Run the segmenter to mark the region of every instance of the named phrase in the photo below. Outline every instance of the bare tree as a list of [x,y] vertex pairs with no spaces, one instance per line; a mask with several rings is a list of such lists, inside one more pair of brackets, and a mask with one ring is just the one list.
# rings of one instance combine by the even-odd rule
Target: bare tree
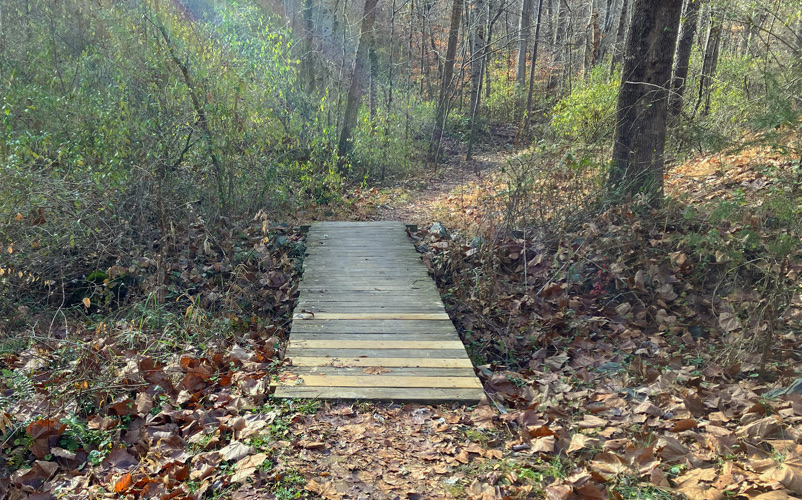
[[698,22],[698,16],[699,10],[702,0],[686,0],[676,53],[669,104],[670,114],[673,116],[679,115],[682,109],[684,92],[685,90],[693,41],[695,35]]
[[710,89],[717,66],[718,62],[721,37],[721,20],[718,14],[711,10],[703,60],[702,71],[700,76],[699,91],[695,108],[696,113],[702,105],[702,116],[709,114],[710,106]]
[[476,126],[475,122],[478,116],[481,97],[482,78],[485,67],[485,54],[486,46],[484,29],[486,24],[485,20],[486,12],[484,0],[471,0],[471,17],[470,21],[471,33],[471,59],[470,57],[471,68],[470,116],[471,116],[469,137],[466,155],[466,161],[471,159]]
[[516,84],[519,89],[523,88],[526,82],[526,68],[528,47],[530,35],[532,0],[522,0],[518,29],[518,43],[517,60],[515,78]]
[[338,146],[339,154],[343,156],[347,155],[352,147],[352,133],[357,123],[359,106],[364,90],[366,75],[367,58],[369,49],[373,43],[373,27],[375,19],[377,0],[365,0],[360,36],[349,89]]
[[448,105],[452,79],[462,12],[463,0],[453,0],[449,33],[443,73],[435,116],[435,125],[429,149],[429,157],[436,165],[438,158],[443,129]]

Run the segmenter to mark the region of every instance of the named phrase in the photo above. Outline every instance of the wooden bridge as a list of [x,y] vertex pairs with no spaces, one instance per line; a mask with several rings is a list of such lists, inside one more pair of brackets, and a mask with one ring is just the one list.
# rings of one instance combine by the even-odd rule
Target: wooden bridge
[[445,310],[437,290],[424,265],[405,232],[405,226],[398,222],[325,222],[312,225],[307,238],[307,248],[299,300],[292,323],[290,339],[285,355],[290,361],[278,378],[275,396],[291,398],[478,402],[484,392],[474,373],[472,364]]

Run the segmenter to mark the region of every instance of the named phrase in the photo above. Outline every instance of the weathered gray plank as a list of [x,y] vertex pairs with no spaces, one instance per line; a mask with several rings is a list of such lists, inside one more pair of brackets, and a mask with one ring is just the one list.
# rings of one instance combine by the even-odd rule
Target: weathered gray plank
[[380,334],[405,333],[435,333],[455,335],[455,329],[450,320],[433,321],[383,320],[340,320],[336,321],[294,320],[291,326],[291,333],[325,333]]
[[283,386],[276,389],[276,396],[290,398],[305,398],[335,400],[340,399],[367,400],[397,401],[434,402],[448,402],[457,401],[471,404],[478,403],[485,393],[480,389],[449,389],[389,388],[339,388],[317,387],[295,387]]
[[430,358],[462,358],[466,357],[466,353],[464,349],[409,349],[405,350],[391,349],[363,349],[359,348],[345,349],[332,349],[298,348],[288,347],[285,352],[285,356],[292,359],[294,357],[327,357],[345,360],[352,359],[387,358],[407,358],[411,359]]

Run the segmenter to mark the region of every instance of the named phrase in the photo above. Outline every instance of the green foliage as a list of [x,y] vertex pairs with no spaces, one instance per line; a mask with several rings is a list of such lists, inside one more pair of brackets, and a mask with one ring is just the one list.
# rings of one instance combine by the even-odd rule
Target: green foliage
[[593,143],[606,139],[612,139],[616,113],[617,96],[620,84],[620,77],[617,73],[611,77],[603,64],[594,67],[588,79],[575,86],[570,95],[560,100],[556,105],[553,111],[552,126],[556,134],[570,140],[581,140],[587,143]]
[[486,107],[487,119],[491,122],[499,122],[506,123],[512,121],[514,116],[516,105],[520,102],[521,94],[514,81],[508,77],[507,69],[502,67],[500,63],[493,63],[488,69],[491,76],[491,92],[485,103]]

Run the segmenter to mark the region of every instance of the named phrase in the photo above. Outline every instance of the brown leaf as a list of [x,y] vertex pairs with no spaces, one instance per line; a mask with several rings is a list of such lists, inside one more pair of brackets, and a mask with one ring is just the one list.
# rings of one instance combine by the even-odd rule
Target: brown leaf
[[391,372],[392,370],[385,368],[374,366],[370,367],[368,367],[363,369],[362,371],[367,374],[376,375],[381,375],[385,373]]
[[567,451],[567,453],[571,453],[587,448],[597,446],[600,442],[600,440],[580,433],[577,433],[572,435],[571,441]]
[[788,494],[788,492],[784,490],[777,490],[760,494],[759,495],[750,497],[751,500],[799,500],[799,499]]
[[737,430],[736,433],[739,437],[747,437],[753,439],[764,439],[774,433],[779,429],[779,425],[775,417],[771,416],[756,421],[742,427]]
[[669,432],[675,432],[677,433],[696,428],[699,425],[695,419],[682,419],[675,422]]
[[104,466],[120,470],[127,470],[135,466],[139,463],[125,448],[117,448],[110,453],[103,461]]
[[761,479],[770,482],[777,482],[781,484],[790,491],[796,494],[802,494],[802,458],[798,455],[794,454],[781,462],[777,463],[776,466],[765,472],[761,475]]
[[724,311],[720,314],[718,320],[719,324],[724,331],[728,333],[733,331],[741,327],[740,321],[737,315],[733,312]]
[[297,445],[302,448],[312,450],[316,450],[325,449],[327,445],[323,442],[317,441],[299,440]]
[[503,498],[497,488],[488,484],[482,483],[481,484],[477,478],[466,490],[466,491],[471,499],[480,500],[494,500]]
[[306,483],[305,488],[306,490],[316,494],[325,499],[330,500],[336,500],[342,498],[342,495],[337,492],[332,482],[320,483],[313,479],[311,479]]
[[531,445],[534,452],[547,453],[552,453],[555,448],[556,441],[554,435],[549,435],[551,436],[546,436],[537,438],[532,441]]
[[551,500],[566,500],[570,498],[573,492],[573,488],[571,486],[563,484],[558,485],[550,486],[545,489],[547,498]]
[[131,473],[128,473],[123,475],[120,479],[115,482],[114,487],[114,493],[124,493],[128,491],[131,487],[133,485],[133,481]]
[[27,434],[34,440],[30,450],[37,458],[41,459],[50,453],[50,449],[58,443],[59,438],[66,428],[66,425],[59,422],[53,419],[42,419],[31,422],[26,428]]
[[590,469],[598,474],[604,481],[608,481],[620,475],[631,473],[631,470],[623,457],[613,453],[605,452],[596,456],[596,459],[590,463]]
[[219,450],[220,457],[224,460],[229,461],[233,460],[238,461],[240,460],[252,452],[252,448],[244,443],[237,441],[232,441],[229,445]]
[[669,463],[687,457],[690,452],[690,450],[672,436],[663,436],[659,439],[657,447],[662,450],[658,453],[665,463]]

